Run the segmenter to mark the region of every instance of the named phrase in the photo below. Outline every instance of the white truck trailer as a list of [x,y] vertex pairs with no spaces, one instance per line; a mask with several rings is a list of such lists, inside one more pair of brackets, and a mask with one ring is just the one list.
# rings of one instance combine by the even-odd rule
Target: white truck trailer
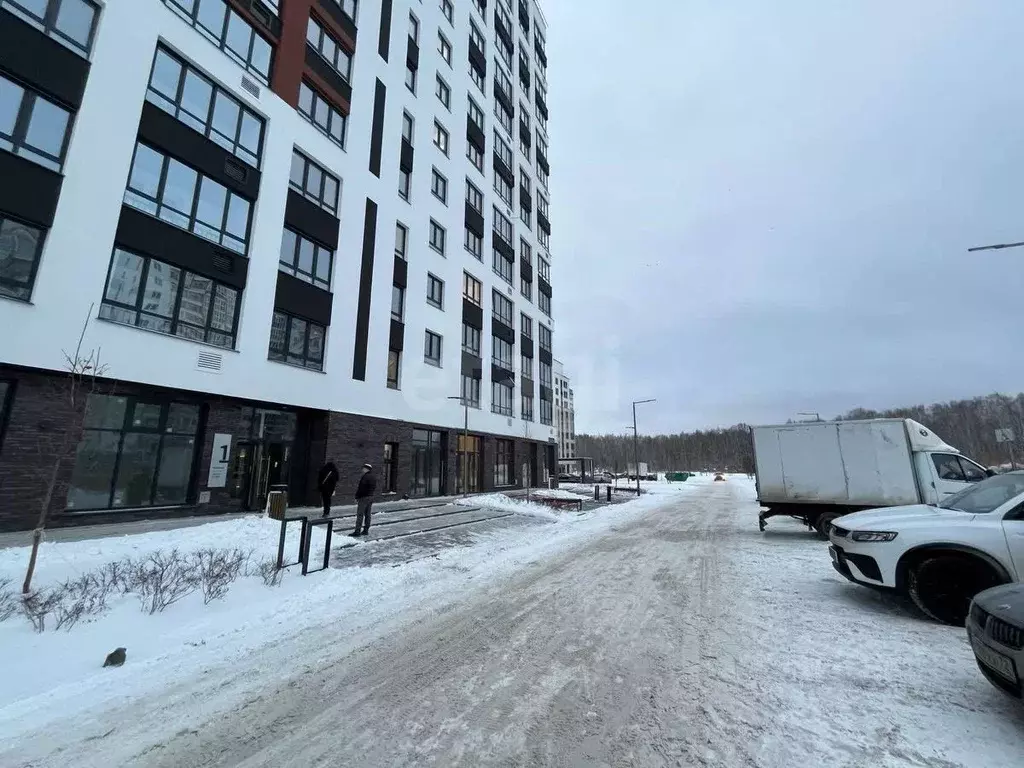
[[924,426],[910,419],[878,419],[855,421],[801,423],[751,428],[755,458],[757,497],[760,504],[759,525],[763,532],[768,518],[781,515],[796,517],[826,537],[831,521],[839,516],[864,509],[914,504],[934,504],[964,488],[969,483],[981,481],[993,473],[965,456]]

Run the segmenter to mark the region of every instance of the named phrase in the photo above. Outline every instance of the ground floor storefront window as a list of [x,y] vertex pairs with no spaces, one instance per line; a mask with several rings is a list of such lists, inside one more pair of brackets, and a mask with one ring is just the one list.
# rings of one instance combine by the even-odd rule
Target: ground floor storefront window
[[514,451],[514,445],[513,441],[497,439],[495,443],[494,486],[498,487],[515,485]]
[[67,503],[69,509],[84,510],[184,504],[187,500],[197,445],[200,409],[196,404],[157,401],[138,397],[92,394],[87,401],[83,435],[77,449]]
[[383,481],[382,491],[385,493],[392,493],[396,491],[396,477],[398,444],[389,442],[384,444]]
[[412,472],[410,486],[410,496],[414,497],[435,496],[442,495],[444,491],[444,472],[443,467],[444,447],[444,433],[437,431],[415,429],[413,433],[411,446],[412,454]]
[[456,483],[458,491],[462,493],[472,493],[481,491],[480,475],[481,463],[481,441],[480,437],[459,435],[458,439]]

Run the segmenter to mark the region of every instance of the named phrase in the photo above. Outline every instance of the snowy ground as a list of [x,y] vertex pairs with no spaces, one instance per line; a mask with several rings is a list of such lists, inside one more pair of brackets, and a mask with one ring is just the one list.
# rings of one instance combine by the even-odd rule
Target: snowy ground
[[[474,537],[403,563],[380,557],[367,567],[345,567],[305,578],[290,575],[273,591],[256,581],[237,585],[225,601],[206,607],[183,603],[156,617],[143,617],[131,602],[70,633],[33,634],[12,619],[0,625],[0,648],[8,661],[0,688],[0,765],[484,766],[988,766],[1020,766],[1024,708],[992,688],[977,671],[963,631],[924,622],[903,602],[848,584],[832,571],[824,546],[796,524],[774,520],[765,535],[758,532],[750,482],[735,477],[724,483],[651,484],[641,499],[552,523],[540,517]],[[257,520],[175,532],[180,547],[245,540],[265,549],[274,531]],[[74,569],[105,559],[85,542],[44,551],[41,579],[59,578],[61,558]],[[117,645],[128,645],[129,662],[121,669],[99,669],[104,654]],[[145,534],[116,543],[139,551],[166,543],[167,534]],[[16,570],[18,549],[0,553],[0,575]],[[387,541],[361,551],[385,552]]]

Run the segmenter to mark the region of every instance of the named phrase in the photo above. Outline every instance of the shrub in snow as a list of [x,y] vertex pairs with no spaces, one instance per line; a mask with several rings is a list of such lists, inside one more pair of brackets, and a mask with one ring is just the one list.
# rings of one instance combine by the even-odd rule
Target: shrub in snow
[[283,569],[278,569],[276,559],[269,559],[261,562],[256,566],[256,571],[261,577],[266,586],[276,586],[280,584],[283,574]]
[[123,595],[128,594],[133,589],[133,579],[135,575],[135,565],[129,557],[108,563],[98,572],[97,577],[103,580],[111,592],[117,592]]
[[67,581],[53,590],[59,596],[53,608],[57,629],[69,630],[84,617],[98,615],[107,609],[107,599],[112,587],[111,583],[104,579],[102,571],[98,573],[88,573],[76,579]]
[[41,633],[45,630],[46,617],[53,612],[61,598],[60,592],[56,589],[39,590],[23,595],[21,602],[22,612],[28,618],[36,632]]
[[133,563],[131,578],[131,591],[137,595],[142,609],[150,614],[163,611],[169,606],[195,591],[200,585],[199,573],[190,560],[184,557],[176,548],[170,551],[158,550]]
[[198,572],[199,583],[204,597],[204,604],[208,604],[213,600],[221,598],[227,593],[229,585],[237,579],[252,553],[237,548],[232,550],[207,548],[193,553],[190,559],[192,565]]
[[18,603],[14,589],[11,587],[11,579],[0,579],[0,622],[4,621],[11,617],[16,611],[18,607]]

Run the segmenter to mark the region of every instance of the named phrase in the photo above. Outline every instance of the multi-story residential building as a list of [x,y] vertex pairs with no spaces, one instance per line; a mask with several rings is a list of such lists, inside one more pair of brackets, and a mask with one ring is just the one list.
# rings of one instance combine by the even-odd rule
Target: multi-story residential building
[[570,384],[570,379],[565,373],[561,361],[554,360],[554,401],[556,436],[559,458],[564,459],[571,459],[576,458],[576,442],[574,408],[574,394]]
[[[50,511],[59,522],[260,508],[271,485],[287,484],[292,504],[313,502],[317,469],[331,459],[352,489],[364,461],[379,468],[381,491],[420,497],[544,482],[555,463],[549,237],[545,25],[537,0],[379,0],[0,0],[0,475],[0,527],[28,527],[53,490]],[[75,356],[102,363],[70,378],[65,369]]]

